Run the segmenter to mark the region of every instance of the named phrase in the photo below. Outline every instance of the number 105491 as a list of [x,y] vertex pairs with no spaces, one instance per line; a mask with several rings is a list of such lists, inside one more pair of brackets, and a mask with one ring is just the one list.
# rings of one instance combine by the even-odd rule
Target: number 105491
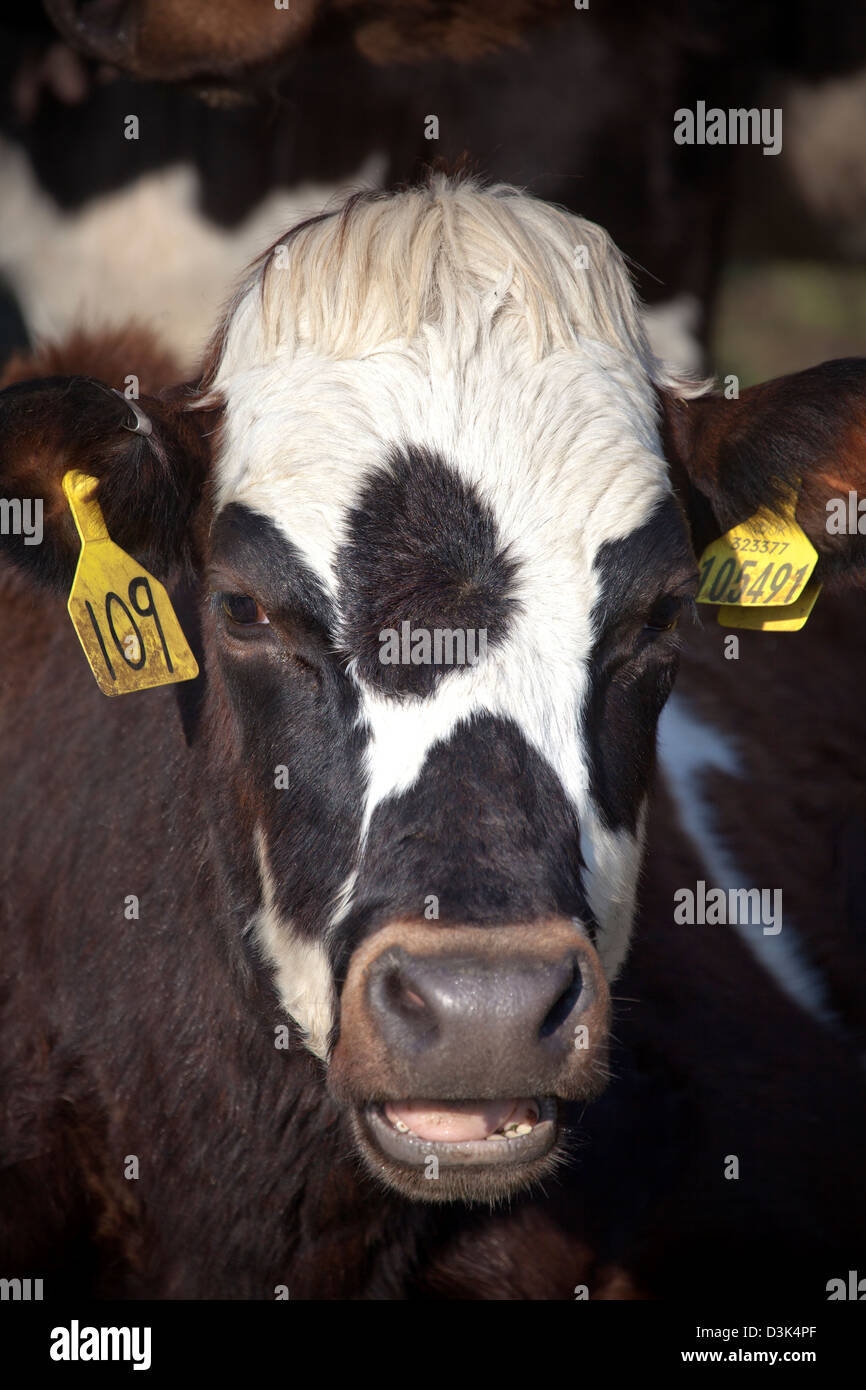
[[813,567],[809,563],[796,569],[793,565],[775,558],[765,562],[763,558],[741,559],[739,555],[725,558],[714,555],[703,561],[697,598],[699,602],[758,606],[790,604],[796,600]]

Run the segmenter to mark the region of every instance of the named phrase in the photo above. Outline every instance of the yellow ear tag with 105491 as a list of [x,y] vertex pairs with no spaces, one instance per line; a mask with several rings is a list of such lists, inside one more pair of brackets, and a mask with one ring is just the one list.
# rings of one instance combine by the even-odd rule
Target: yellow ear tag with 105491
[[196,678],[199,665],[187,643],[164,586],[110,539],[100,506],[91,496],[99,480],[77,471],[66,472],[62,483],[82,544],[67,606],[71,619],[100,690],[111,696]]
[[729,531],[705,549],[700,560],[700,580],[697,602],[719,604],[718,621],[721,625],[767,631],[796,631],[803,628],[822,586],[810,578],[818,558],[818,553],[795,519],[797,492],[795,488],[783,513],[778,515],[759,511]]

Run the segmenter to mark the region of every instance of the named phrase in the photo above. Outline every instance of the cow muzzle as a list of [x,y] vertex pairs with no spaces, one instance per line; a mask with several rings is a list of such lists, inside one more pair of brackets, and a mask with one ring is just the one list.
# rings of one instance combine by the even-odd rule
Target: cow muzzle
[[602,1089],[607,1078],[609,993],[598,957],[584,930],[573,921],[556,919],[525,925],[488,927],[393,923],[379,930],[354,953],[342,992],[340,1032],[328,1073],[332,1094],[351,1109],[356,1141],[370,1168],[389,1185],[413,1197],[434,1201],[500,1196],[536,1181],[556,1160],[560,1140],[559,1101],[589,1100]]

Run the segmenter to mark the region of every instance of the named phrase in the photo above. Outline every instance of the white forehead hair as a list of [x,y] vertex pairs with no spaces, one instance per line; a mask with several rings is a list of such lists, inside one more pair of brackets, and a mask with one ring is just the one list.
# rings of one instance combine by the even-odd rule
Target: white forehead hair
[[[340,211],[299,224],[253,267],[250,282],[262,285],[259,313],[262,353],[280,353],[292,339],[342,357],[359,355],[395,337],[414,337],[424,323],[436,326],[449,341],[467,334],[469,343],[492,313],[491,294],[500,300],[499,312],[520,319],[540,356],[556,346],[569,346],[580,333],[614,343],[624,351],[643,350],[643,333],[636,318],[633,291],[621,256],[602,227],[507,186],[481,188],[476,182],[433,175],[428,184],[397,193],[372,192],[349,198]],[[283,285],[273,283],[272,275],[286,274]],[[581,267],[591,271],[588,277],[575,276]]]
[[[632,529],[631,493],[641,493],[649,472],[660,472],[654,386],[697,395],[704,385],[669,375],[649,349],[635,295],[623,259],[603,228],[504,185],[489,189],[436,174],[426,186],[395,194],[374,193],[350,198],[341,211],[301,224],[257,262],[226,317],[208,397],[225,401],[226,415],[216,479],[218,506],[232,500],[245,502],[278,520],[293,516],[292,537],[303,529],[310,560],[331,581],[345,513],[372,467],[381,466],[388,447],[403,441],[438,449],[478,485],[523,509],[528,489],[542,492],[545,512],[556,511],[557,491],[579,497],[584,515],[581,530],[592,551],[604,530],[612,537]],[[621,475],[614,493],[605,453]],[[585,527],[595,506],[602,514]]]
[[396,341],[411,342],[432,328],[451,363],[471,352],[494,326],[527,343],[537,358],[588,339],[607,344],[641,367],[650,379],[686,395],[701,391],[702,385],[666,373],[651,352],[625,261],[600,226],[503,184],[485,189],[472,180],[433,175],[427,184],[398,193],[371,192],[349,198],[341,210],[299,224],[254,264],[218,335],[218,360],[212,382],[218,388],[248,369],[291,357],[304,348],[333,359],[357,359]]
[[624,955],[639,857],[634,838],[605,831],[589,796],[588,758],[580,736],[598,579],[592,565],[602,544],[626,536],[646,521],[670,487],[657,432],[655,385],[692,395],[702,387],[670,378],[649,350],[626,266],[607,234],[595,225],[508,188],[489,189],[436,177],[422,190],[350,200],[343,212],[302,226],[256,266],[227,319],[211,388],[226,404],[216,477],[218,506],[237,501],[269,517],[291,540],[337,601],[339,551],[346,538],[347,515],[372,474],[403,444],[433,451],[472,485],[495,517],[500,544],[517,563],[516,610],[506,635],[477,667],[455,670],[424,700],[394,701],[363,685],[361,718],[370,729],[365,827],[379,802],[412,786],[431,747],[476,712],[511,718],[556,772],[579,815],[591,906],[606,933],[599,950],[611,974]]

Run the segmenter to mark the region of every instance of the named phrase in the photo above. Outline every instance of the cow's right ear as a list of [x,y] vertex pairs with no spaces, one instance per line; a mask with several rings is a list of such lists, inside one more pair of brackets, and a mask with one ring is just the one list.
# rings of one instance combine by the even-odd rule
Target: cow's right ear
[[81,544],[62,484],[64,475],[73,469],[100,479],[93,498],[100,504],[110,537],[160,578],[195,556],[192,520],[203,492],[209,461],[208,437],[214,423],[212,412],[188,410],[192,397],[188,387],[178,387],[133,401],[95,379],[75,376],[25,381],[0,391],[0,498],[3,504],[0,549],[42,586],[64,590],[71,584]]

